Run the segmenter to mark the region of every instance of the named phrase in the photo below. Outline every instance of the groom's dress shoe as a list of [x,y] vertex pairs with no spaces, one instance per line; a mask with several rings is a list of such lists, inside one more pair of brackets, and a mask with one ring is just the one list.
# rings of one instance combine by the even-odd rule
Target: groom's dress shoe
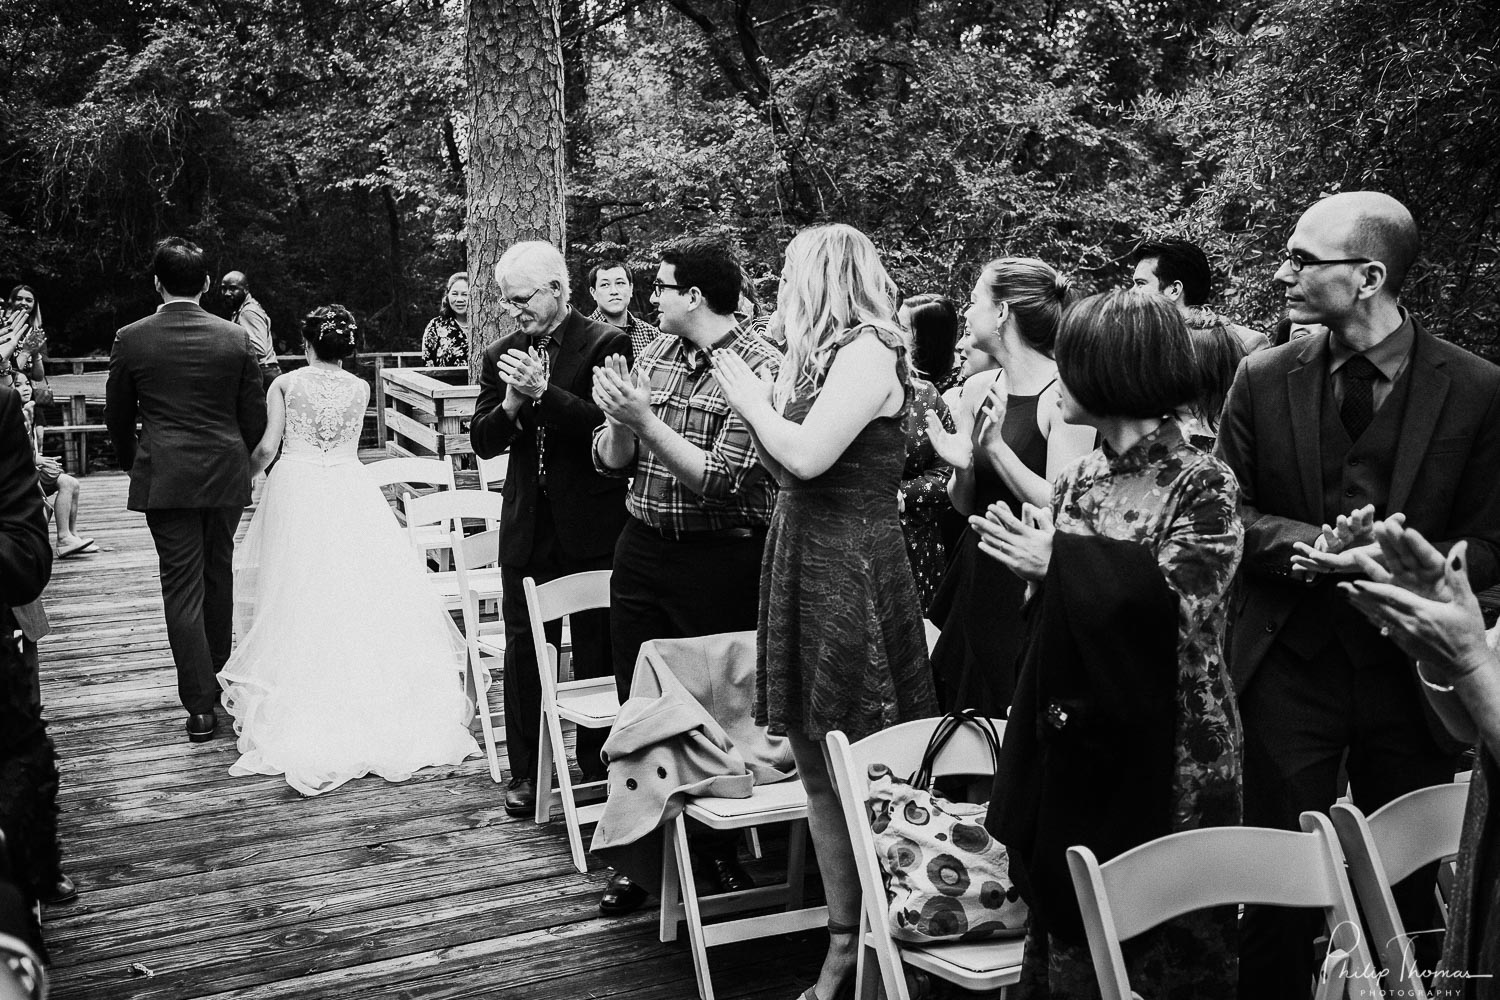
[[535,810],[535,799],[534,782],[530,779],[513,779],[506,793],[504,801],[504,809],[507,814],[513,817],[524,817],[531,816]]
[[216,714],[211,711],[206,713],[197,713],[190,715],[186,725],[189,740],[194,743],[201,743],[210,740],[214,734],[217,722]]

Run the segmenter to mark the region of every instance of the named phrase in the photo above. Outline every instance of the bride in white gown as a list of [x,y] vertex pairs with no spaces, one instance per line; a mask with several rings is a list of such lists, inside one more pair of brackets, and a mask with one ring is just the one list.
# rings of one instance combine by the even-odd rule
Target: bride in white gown
[[366,382],[341,370],[338,360],[353,353],[356,323],[342,306],[316,309],[303,323],[308,367],[280,376],[268,394],[269,427],[251,459],[256,474],[281,450],[247,534],[235,552],[235,621],[238,646],[220,674],[224,705],[233,716],[240,754],[230,774],[285,774],[288,785],[314,796],[369,772],[399,782],[423,766],[453,765],[480,751],[465,725],[473,709],[461,686],[463,643],[400,531],[382,494],[365,473],[358,458],[358,442],[370,391]]

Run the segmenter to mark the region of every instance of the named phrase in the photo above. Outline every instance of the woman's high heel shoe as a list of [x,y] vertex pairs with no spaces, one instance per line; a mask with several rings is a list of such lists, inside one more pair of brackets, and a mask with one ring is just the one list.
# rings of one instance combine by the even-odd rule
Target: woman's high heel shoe
[[[830,935],[858,935],[860,931],[860,924],[843,924],[830,921],[827,925],[827,929]],[[852,975],[841,984],[836,995],[828,1000],[838,1000],[851,992],[853,984]],[[817,995],[815,981],[797,1000],[825,1000]]]

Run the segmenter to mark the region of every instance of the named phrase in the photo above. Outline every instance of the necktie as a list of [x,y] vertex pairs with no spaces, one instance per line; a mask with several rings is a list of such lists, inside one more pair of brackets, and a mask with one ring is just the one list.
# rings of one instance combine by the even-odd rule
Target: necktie
[[[543,392],[550,381],[550,372],[551,362],[549,349],[552,338],[550,334],[532,341],[538,357],[542,372]],[[536,425],[536,434],[538,461],[538,484],[544,491],[546,487],[545,454],[546,426],[538,415]]]
[[1343,383],[1343,399],[1340,409],[1340,417],[1352,441],[1357,441],[1372,421],[1374,412],[1374,401],[1373,388],[1375,380],[1383,377],[1378,368],[1363,355],[1355,353],[1341,368]]

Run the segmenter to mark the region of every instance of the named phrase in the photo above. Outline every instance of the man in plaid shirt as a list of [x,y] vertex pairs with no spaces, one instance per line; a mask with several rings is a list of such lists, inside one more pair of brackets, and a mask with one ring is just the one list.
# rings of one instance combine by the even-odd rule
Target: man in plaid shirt
[[618,259],[605,259],[593,266],[587,275],[590,293],[596,304],[596,309],[588,318],[596,322],[607,323],[627,331],[631,338],[632,357],[639,358],[659,335],[660,330],[637,317],[628,310],[634,295],[633,282],[626,264]]
[[[626,700],[641,643],[649,639],[687,637],[754,629],[757,623],[760,565],[777,486],[759,460],[747,425],[730,409],[710,365],[711,351],[730,350],[740,355],[761,377],[774,380],[781,358],[777,351],[735,320],[742,274],[730,247],[709,239],[682,239],[664,251],[653,288],[662,331],[628,371],[622,359],[610,359],[596,371],[593,396],[607,420],[594,434],[593,453],[596,469],[605,476],[634,476],[625,505],[630,516],[614,551],[610,617],[614,668],[621,702]],[[724,892],[753,886],[736,859],[737,837],[710,836],[702,829],[693,836],[694,850]],[[646,891],[622,874],[614,876],[600,901],[605,914],[630,913],[644,902]]]

